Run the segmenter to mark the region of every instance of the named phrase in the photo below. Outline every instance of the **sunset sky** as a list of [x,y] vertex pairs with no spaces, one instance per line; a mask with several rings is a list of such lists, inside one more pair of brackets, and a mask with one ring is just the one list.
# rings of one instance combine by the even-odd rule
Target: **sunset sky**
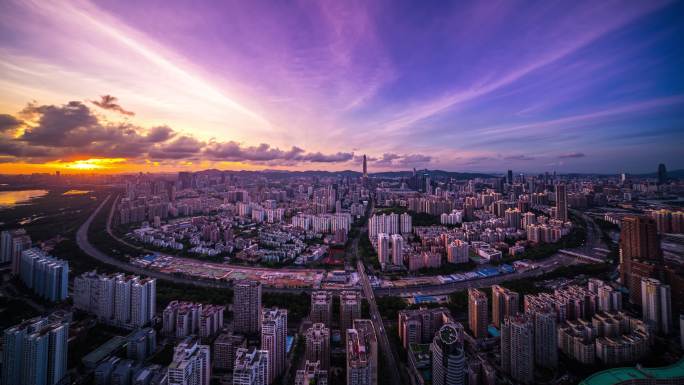
[[654,172],[661,161],[670,169],[684,168],[684,2],[652,1],[474,2],[418,1],[117,1],[2,1],[0,7],[0,173],[71,171],[165,171],[206,169],[360,169],[360,155],[369,154],[369,170],[401,170],[415,167],[459,171],[501,172],[509,168],[531,172]]

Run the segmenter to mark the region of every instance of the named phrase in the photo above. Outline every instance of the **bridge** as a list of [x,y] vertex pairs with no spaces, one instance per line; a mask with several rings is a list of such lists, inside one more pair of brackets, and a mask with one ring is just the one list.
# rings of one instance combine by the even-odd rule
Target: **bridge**
[[581,260],[594,263],[604,263],[605,261],[604,259],[576,252],[569,250],[563,249],[558,250],[559,253],[574,257]]

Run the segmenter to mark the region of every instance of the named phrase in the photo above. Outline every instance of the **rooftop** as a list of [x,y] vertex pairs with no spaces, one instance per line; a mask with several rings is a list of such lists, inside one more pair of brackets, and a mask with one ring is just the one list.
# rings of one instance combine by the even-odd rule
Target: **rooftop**
[[684,359],[682,359],[674,364],[669,366],[654,368],[623,367],[610,369],[593,374],[582,381],[579,385],[615,385],[627,381],[638,379],[644,379],[669,380],[679,378],[684,379]]

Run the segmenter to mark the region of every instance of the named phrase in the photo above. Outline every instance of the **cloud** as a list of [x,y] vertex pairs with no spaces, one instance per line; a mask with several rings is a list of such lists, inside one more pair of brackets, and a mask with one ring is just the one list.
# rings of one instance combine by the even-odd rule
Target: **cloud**
[[9,114],[0,114],[0,132],[12,131],[21,126],[23,123],[22,121]]
[[310,152],[295,146],[286,151],[265,143],[254,146],[243,145],[235,141],[221,142],[213,139],[207,142],[190,135],[180,133],[165,125],[152,127],[148,129],[129,123],[113,123],[98,117],[85,103],[78,101],[71,101],[63,105],[40,105],[32,103],[18,113],[26,119],[26,123],[11,115],[0,115],[0,134],[25,124],[27,129],[17,138],[7,133],[0,136],[0,158],[32,163],[77,160],[92,158],[123,158],[133,162],[140,161],[176,161],[199,160],[247,162],[256,164],[293,165],[301,163],[342,163],[354,159],[354,152],[338,152],[334,153]]
[[528,161],[533,160],[536,158],[534,157],[522,154],[519,155],[513,155],[504,157],[505,160],[511,160]]
[[[379,157],[368,157],[367,160],[376,166],[384,167],[403,166],[410,166],[428,163],[432,160],[431,156],[420,154],[400,154],[388,152],[383,154]],[[362,157],[358,157],[358,161],[361,161]]]
[[124,109],[118,104],[115,102],[118,100],[116,97],[109,95],[102,95],[100,101],[92,101],[93,104],[103,109],[117,112],[123,115],[130,116],[134,116],[135,114],[134,112],[128,111]]
[[557,157],[560,159],[580,158],[587,156],[584,153],[580,152],[572,152],[568,153],[562,154]]

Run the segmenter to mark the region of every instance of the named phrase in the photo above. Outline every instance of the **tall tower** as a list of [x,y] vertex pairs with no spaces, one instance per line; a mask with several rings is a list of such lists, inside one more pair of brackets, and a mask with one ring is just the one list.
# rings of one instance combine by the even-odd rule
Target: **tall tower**
[[268,363],[268,372],[267,376],[269,385],[284,372],[286,364],[286,346],[287,324],[287,310],[275,308],[272,308],[263,310],[263,316],[261,334],[261,349],[268,351],[269,360]]
[[261,318],[261,284],[257,281],[242,281],[234,285],[234,299],[233,303],[234,319],[234,331],[238,333],[256,333],[260,330]]
[[565,184],[556,184],[556,219],[564,221],[568,221],[568,217],[567,210],[568,212],[567,199],[567,188]]
[[312,327],[305,332],[305,339],[306,343],[305,350],[305,357],[307,361],[319,363],[321,369],[327,370],[330,366],[330,329],[326,328],[324,324],[320,323],[314,323]]
[[620,276],[622,284],[629,289],[630,303],[641,304],[641,278],[646,277],[652,277],[660,267],[659,262],[662,262],[662,251],[658,237],[657,230],[657,225],[654,219],[644,216],[626,216],[622,221],[620,240]]
[[476,338],[486,338],[488,321],[488,300],[485,293],[476,289],[468,289],[468,307],[469,327],[473,336]]
[[367,167],[367,158],[365,154],[363,156],[363,178],[366,179],[368,178]]
[[331,327],[332,317],[332,292],[328,291],[316,291],[311,293],[311,299],[310,320],[314,323],[321,323],[328,327]]
[[503,371],[509,374],[516,382],[526,384],[532,383],[534,378],[534,327],[529,317],[522,315],[506,318],[503,323],[501,329],[501,364]]
[[361,299],[358,291],[344,291],[340,293],[340,321],[339,319],[341,334],[346,337],[346,333],[347,329],[352,329],[353,321],[361,317]]
[[663,163],[659,163],[657,174],[658,184],[664,184],[667,180],[667,172],[666,167]]
[[453,324],[449,323],[442,326],[436,334],[430,347],[433,357],[432,362],[432,383],[435,385],[462,385],[466,383],[466,361],[462,343],[460,340],[458,330]]
[[519,297],[518,293],[497,285],[492,285],[492,323],[498,328],[500,327],[502,322],[507,317],[516,315],[519,311]]

